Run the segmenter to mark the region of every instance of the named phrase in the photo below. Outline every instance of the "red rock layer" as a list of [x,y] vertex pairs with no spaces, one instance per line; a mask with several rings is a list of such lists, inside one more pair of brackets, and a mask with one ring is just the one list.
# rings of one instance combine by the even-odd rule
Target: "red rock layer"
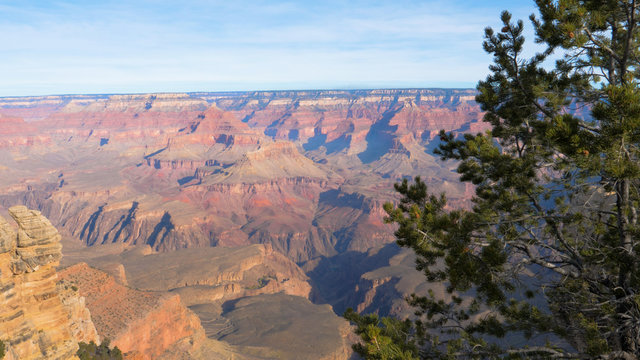
[[[383,224],[382,202],[393,199],[393,183],[404,177],[422,176],[435,192],[446,191],[453,204],[463,204],[469,197],[469,190],[459,183],[450,163],[437,162],[432,152],[439,141],[435,134],[441,129],[463,132],[483,131],[482,114],[470,90],[406,90],[269,92],[213,94],[165,94],[15,98],[0,99],[0,114],[34,111],[27,122],[10,116],[0,130],[0,168],[8,173],[0,183],[0,205],[7,206],[23,202],[40,209],[65,231],[89,245],[117,242],[148,244],[157,250],[173,250],[187,247],[226,246],[268,243],[294,261],[301,262],[320,256],[330,256],[349,250],[363,250],[393,240],[391,228]],[[17,125],[31,127],[28,134],[15,131]],[[36,147],[41,135],[47,146]]]
[[182,304],[179,295],[155,292],[134,290],[118,283],[114,278],[101,271],[90,267],[84,263],[80,263],[60,271],[60,277],[79,288],[80,294],[86,298],[86,305],[90,309],[94,323],[98,332],[102,337],[111,339],[111,343],[126,353],[136,354],[140,357],[146,359],[156,358],[176,344],[188,342],[202,336],[203,331],[198,318]]

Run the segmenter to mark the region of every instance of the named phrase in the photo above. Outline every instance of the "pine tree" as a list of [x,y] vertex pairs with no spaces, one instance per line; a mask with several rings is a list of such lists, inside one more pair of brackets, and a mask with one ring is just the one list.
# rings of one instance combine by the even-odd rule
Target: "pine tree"
[[[385,204],[389,222],[397,223],[397,244],[410,248],[417,254],[417,267],[430,282],[445,282],[450,296],[438,299],[434,294],[415,294],[408,300],[416,309],[416,319],[410,326],[398,327],[396,323],[347,312],[347,318],[355,322],[364,342],[353,348],[367,358],[392,359],[397,357],[370,345],[381,342],[407,350],[413,358],[570,358],[635,359],[640,353],[640,230],[638,223],[640,172],[640,34],[638,30],[639,4],[634,0],[536,0],[540,16],[531,16],[537,42],[546,46],[543,52],[524,59],[523,21],[512,22],[509,12],[502,13],[503,27],[499,32],[486,28],[484,49],[494,57],[488,78],[478,84],[477,100],[493,130],[483,135],[440,133],[442,143],[437,151],[443,159],[457,159],[461,181],[473,183],[477,188],[470,209],[447,209],[445,196],[431,194],[420,179],[395,185],[403,199],[396,205]],[[554,67],[548,65],[551,56],[560,56]],[[510,340],[524,338],[525,347]],[[542,336],[548,341],[534,342]]]

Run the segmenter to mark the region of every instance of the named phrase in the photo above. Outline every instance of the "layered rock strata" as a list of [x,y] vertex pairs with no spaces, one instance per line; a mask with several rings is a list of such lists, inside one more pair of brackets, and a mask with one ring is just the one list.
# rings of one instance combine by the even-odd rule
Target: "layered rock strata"
[[[267,244],[259,244],[230,248],[217,247],[198,249],[184,249],[160,254],[145,246],[123,249],[117,244],[84,248],[72,251],[64,262],[72,262],[83,258],[92,266],[118,276],[119,280],[79,263],[61,271],[61,276],[79,287],[82,294],[87,293],[88,305],[94,315],[97,327],[116,337],[115,343],[121,348],[132,349],[121,341],[118,332],[132,334],[126,338],[147,339],[144,330],[118,325],[122,330],[105,327],[123,318],[130,319],[131,315],[127,308],[131,306],[145,323],[156,320],[157,326],[178,327],[173,333],[179,333],[184,320],[180,315],[173,326],[155,319],[161,315],[145,316],[147,305],[137,303],[149,294],[159,296],[167,291],[171,294],[179,294],[183,303],[198,316],[209,341],[216,341],[229,344],[240,354],[253,354],[260,358],[345,359],[352,355],[347,339],[349,331],[347,322],[335,315],[329,306],[312,304],[308,299],[312,295],[309,279],[298,266]],[[250,304],[244,310],[227,314],[229,308],[239,304]],[[119,283],[125,282],[138,290],[125,292]],[[161,308],[151,313],[171,311],[178,315],[185,311]],[[254,315],[240,316],[246,318],[239,322],[235,315],[246,312]],[[133,324],[143,321],[134,317]],[[191,355],[198,350],[188,350]],[[150,303],[159,301],[149,298]],[[199,345],[200,337],[194,342]]]
[[90,343],[92,341],[100,345],[101,340],[99,335],[92,320],[90,311],[86,306],[86,301],[85,297],[81,296],[77,287],[64,280],[59,280],[57,286],[57,291],[62,302],[70,316],[70,326],[73,338],[80,342]]
[[[0,217],[0,340],[8,344],[8,358],[23,359],[74,359],[78,346],[74,335],[78,330],[70,319],[71,316],[56,289],[57,276],[55,268],[58,264],[61,257],[60,235],[50,222],[37,211],[29,210],[23,206],[17,206],[9,209],[10,216],[17,222],[17,232],[4,218]],[[85,321],[82,339],[96,340],[95,328],[91,333],[90,314],[83,313]],[[74,301],[81,302],[77,297]]]
[[60,271],[61,278],[79,289],[80,294],[86,298],[86,305],[90,309],[94,323],[99,334],[110,339],[112,345],[116,346],[129,356],[144,359],[157,358],[169,350],[176,348],[184,348],[184,353],[200,345],[204,338],[204,331],[197,316],[182,304],[179,295],[159,292],[141,291],[129,288],[119,283],[111,276],[84,263],[80,263]]
[[[92,257],[102,247],[91,247],[75,251],[62,263],[68,265],[76,259],[83,259],[92,266],[111,274],[120,284],[127,283],[134,288],[155,293],[169,291],[180,295],[183,303],[189,306],[205,303],[222,302],[243,297],[277,293],[281,292],[309,299],[311,292],[308,276],[293,262],[267,244],[257,244],[231,248],[217,247],[198,249],[185,249],[164,253],[153,252],[148,246],[141,246],[126,250],[121,253]],[[66,278],[69,270],[65,269],[62,276]],[[81,265],[76,265],[68,269],[73,269]],[[121,267],[126,275],[122,274]]]
[[319,91],[63,96],[0,99],[0,169],[4,170],[0,185],[0,206],[20,202],[41,210],[56,226],[89,245],[114,243],[147,244],[159,251],[212,246],[232,246],[267,243],[299,264],[321,256],[329,257],[352,250],[361,251],[393,241],[392,230],[383,224],[382,202],[393,199],[393,183],[404,177],[422,176],[434,192],[445,191],[455,207],[470,197],[470,190],[457,182],[452,163],[438,162],[432,151],[439,143],[438,131],[479,132],[486,128],[472,90],[407,89],[403,90]]

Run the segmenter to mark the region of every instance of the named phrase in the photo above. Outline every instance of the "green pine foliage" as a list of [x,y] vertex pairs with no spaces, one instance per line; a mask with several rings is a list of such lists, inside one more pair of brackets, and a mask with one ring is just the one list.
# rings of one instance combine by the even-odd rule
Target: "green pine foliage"
[[[353,348],[367,359],[436,358],[570,358],[635,359],[640,352],[640,227],[637,220],[640,203],[640,37],[640,3],[633,0],[536,0],[540,16],[531,16],[537,42],[546,46],[544,51],[530,58],[524,58],[523,21],[512,22],[509,12],[502,13],[502,30],[485,29],[484,49],[494,57],[490,75],[478,84],[476,99],[486,113],[484,120],[493,125],[490,133],[461,136],[441,131],[439,153],[443,159],[456,159],[461,180],[477,186],[471,209],[448,209],[446,196],[431,194],[420,178],[395,185],[402,199],[397,205],[386,204],[387,220],[398,225],[395,235],[399,245],[411,248],[417,255],[417,267],[428,281],[446,283],[448,294],[444,299],[432,293],[412,295],[407,301],[416,308],[416,320],[408,323],[349,312],[346,317],[356,324],[362,342]],[[519,348],[508,341],[515,336],[533,343]],[[554,53],[561,56],[553,68],[547,64]],[[541,344],[532,342],[541,335],[550,340]]]
[[89,343],[79,342],[79,349],[76,354],[81,360],[122,360],[123,356],[122,352],[116,346],[112,349],[108,348],[110,343],[109,339],[104,339],[102,343],[99,346],[92,341]]
[[375,359],[379,360],[390,359],[395,359],[410,360],[417,359],[418,349],[413,341],[410,337],[412,325],[410,321],[400,321],[396,319],[388,317],[380,319],[377,315],[373,314],[362,316],[356,313],[353,309],[349,308],[344,315],[346,319],[356,324],[357,328],[356,333],[364,340],[365,344],[355,344],[354,349],[357,353],[366,354],[368,359]]

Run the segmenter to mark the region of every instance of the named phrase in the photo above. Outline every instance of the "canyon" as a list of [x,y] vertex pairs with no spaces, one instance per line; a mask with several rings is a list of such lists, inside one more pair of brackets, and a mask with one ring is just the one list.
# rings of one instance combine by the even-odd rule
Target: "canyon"
[[[60,271],[55,270],[62,256],[61,236],[48,220],[37,211],[19,205],[7,209],[17,226],[13,226],[0,216],[0,229],[2,249],[0,256],[0,278],[2,311],[0,315],[0,338],[5,348],[5,359],[77,359],[78,342],[99,343],[106,338],[114,339],[114,345],[122,348],[128,358],[142,359],[159,358],[177,347],[187,352],[203,346],[193,340],[198,336],[204,339],[204,331],[197,317],[181,303],[179,296],[159,293],[145,293],[122,286],[116,287],[114,278],[81,264]],[[102,303],[96,306],[96,297]],[[126,313],[123,308],[134,310]]]
[[[451,207],[468,206],[474,188],[459,182],[454,162],[439,160],[433,151],[438,146],[440,129],[460,134],[487,131],[473,90],[404,89],[390,90],[282,91],[119,95],[78,95],[0,98],[0,215],[16,204],[38,210],[60,232],[65,256],[56,255],[50,269],[59,265],[63,280],[77,287],[94,319],[98,336],[106,335],[126,352],[156,359],[164,355],[132,337],[153,330],[143,325],[152,320],[157,323],[179,322],[181,331],[161,336],[162,341],[197,359],[217,353],[249,358],[349,358],[351,337],[348,324],[337,316],[350,306],[360,311],[400,315],[411,314],[402,300],[404,295],[427,290],[410,254],[394,245],[393,227],[384,221],[383,203],[397,200],[392,185],[403,178],[421,177],[433,192],[446,192]],[[106,306],[102,298],[116,295],[133,299]],[[180,314],[179,318],[166,318],[168,313]],[[99,314],[118,314],[110,320]],[[304,350],[307,343],[318,345]],[[94,333],[76,329],[74,333]]]
[[[78,342],[97,343],[107,339],[124,353],[125,359],[257,359],[275,356],[279,358],[341,359],[350,357],[349,325],[332,312],[331,307],[312,304],[307,298],[311,288],[304,273],[292,262],[263,245],[235,248],[214,248],[197,256],[192,252],[171,256],[170,261],[182,265],[177,270],[168,269],[156,255],[168,260],[163,254],[152,254],[147,247],[119,254],[129,270],[125,274],[122,263],[115,267],[110,266],[114,254],[86,258],[108,270],[104,271],[81,262],[56,269],[62,257],[61,235],[40,212],[17,205],[7,210],[18,226],[12,226],[0,216],[0,300],[2,307],[0,314],[0,340],[6,349],[4,359],[77,359]],[[210,318],[211,309],[225,309],[224,317]],[[159,276],[159,266],[169,276],[158,282],[149,279]],[[272,340],[288,338],[296,338],[291,344]],[[213,292],[202,289],[204,282],[212,286]],[[265,314],[267,306],[278,308]],[[174,289],[192,289],[192,294]],[[239,299],[239,303],[228,303],[228,299]],[[280,323],[274,332],[274,320]],[[315,344],[310,349],[302,344]],[[238,312],[244,315],[238,319]]]

